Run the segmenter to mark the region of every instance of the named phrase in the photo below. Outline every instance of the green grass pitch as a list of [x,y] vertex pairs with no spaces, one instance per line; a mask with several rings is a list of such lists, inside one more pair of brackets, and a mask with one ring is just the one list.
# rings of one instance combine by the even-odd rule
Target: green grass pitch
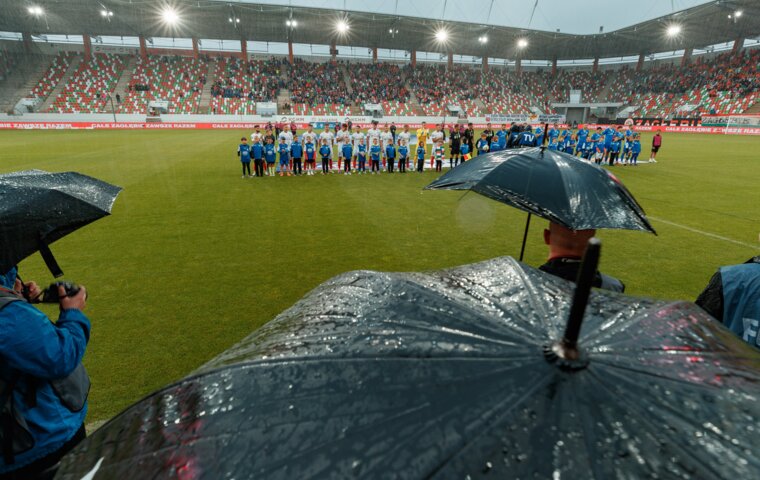
[[[335,275],[354,269],[401,271],[439,269],[505,255],[518,256],[526,214],[476,195],[453,192],[423,192],[421,188],[435,178],[435,173],[383,175],[242,179],[235,149],[243,131],[34,131],[0,132],[0,172],[34,168],[55,171],[76,170],[124,187],[111,215],[54,244],[52,248],[68,278],[86,285],[91,295],[86,312],[94,324],[85,362],[93,381],[88,422],[108,418],[147,393],[180,378],[277,315],[317,285]],[[626,281],[628,294],[692,301],[719,265],[741,262],[760,251],[760,161],[757,137],[665,134],[659,164],[613,169],[644,207],[659,235],[603,230],[602,270]],[[546,222],[538,219],[531,226],[526,262],[538,266],[546,257],[541,235]],[[38,254],[21,263],[22,276],[46,284],[51,279]],[[648,159],[650,136],[644,133],[642,157]],[[44,307],[52,317],[56,308]]]

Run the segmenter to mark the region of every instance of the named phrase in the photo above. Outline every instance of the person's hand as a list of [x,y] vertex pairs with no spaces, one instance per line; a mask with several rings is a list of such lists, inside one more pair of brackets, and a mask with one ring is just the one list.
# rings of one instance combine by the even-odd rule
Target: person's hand
[[66,296],[66,291],[63,286],[59,286],[58,288],[60,308],[63,310],[71,309],[84,310],[87,296],[85,287],[80,285],[80,291],[75,295],[70,297]]
[[24,294],[27,299],[32,303],[36,303],[40,301],[40,297],[42,293],[42,291],[38,285],[33,280],[24,284]]

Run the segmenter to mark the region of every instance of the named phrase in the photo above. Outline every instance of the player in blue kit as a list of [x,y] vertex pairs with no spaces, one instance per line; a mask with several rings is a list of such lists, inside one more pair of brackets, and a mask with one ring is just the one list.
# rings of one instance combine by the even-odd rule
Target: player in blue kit
[[558,139],[560,132],[558,128],[558,124],[555,123],[552,128],[550,128],[547,132],[548,142],[551,146],[552,140],[556,145],[558,142],[557,138]]
[[602,161],[608,161],[611,151],[611,146],[613,139],[615,135],[615,130],[610,127],[606,127],[603,131],[602,130],[604,155]]
[[630,162],[631,160],[632,165],[637,166],[637,160],[639,155],[641,151],[641,144],[639,138],[639,134],[634,132],[632,136],[633,140],[631,143],[631,157]]
[[303,147],[298,138],[294,138],[290,146],[290,153],[292,160],[292,170],[294,175],[302,175],[302,167]]
[[267,166],[267,173],[270,177],[275,175],[276,151],[275,145],[273,143],[271,138],[267,138],[266,142],[267,142],[264,146],[264,156]]
[[478,156],[483,154],[488,153],[488,152],[490,148],[489,142],[487,141],[487,137],[486,133],[481,133],[481,137],[478,141],[476,145],[477,153],[478,151]]
[[382,153],[382,147],[380,146],[377,138],[375,138],[370,148],[371,174],[379,173],[380,167],[380,160]]
[[[417,165],[417,172],[423,172],[426,150],[423,144],[419,144],[416,151]],[[482,140],[485,141],[485,139]]]
[[541,126],[537,126],[534,132],[536,136],[536,142],[538,146],[544,145],[543,144],[544,135],[544,131]]
[[322,174],[325,175],[329,173],[329,165],[332,155],[332,150],[328,143],[328,139],[324,138],[321,143],[322,143],[319,150],[319,153],[322,158]]
[[385,148],[385,152],[384,152],[387,163],[386,164],[386,168],[388,173],[394,173],[394,168],[396,156],[396,149],[394,143],[388,143]]
[[461,161],[462,163],[470,159],[471,158],[470,153],[470,149],[469,145],[465,142],[464,142],[460,145],[460,149]]
[[254,164],[254,172],[257,177],[264,177],[264,148],[261,142],[259,137],[251,146],[251,154],[253,158]]
[[247,137],[241,137],[241,143],[238,148],[237,153],[237,157],[239,155],[242,166],[242,178],[251,177],[251,170],[250,166],[251,162],[250,147],[247,143]]
[[570,134],[566,138],[564,144],[564,152],[571,155],[574,155],[576,144],[576,140],[575,135]]
[[608,157],[608,162],[609,166],[613,166],[614,164],[618,162],[621,146],[621,142],[619,138],[615,136],[612,141],[610,145],[610,153]]
[[398,170],[401,174],[406,172],[406,166],[408,161],[409,149],[407,145],[405,139],[400,139],[399,143],[398,152],[399,157],[398,162]]
[[278,144],[279,159],[280,175],[281,177],[287,174],[287,176],[291,176],[290,167],[290,146],[288,145],[285,137],[281,137],[279,146]]
[[489,146],[489,151],[492,152],[499,151],[502,149],[501,148],[498,136],[494,135]]
[[351,175],[351,161],[350,161],[353,156],[353,145],[349,142],[343,144],[341,151],[341,155],[344,160],[343,165],[344,171],[344,175]]
[[548,149],[551,150],[557,151],[559,149],[558,136],[553,136],[549,135],[548,138]]
[[509,133],[507,129],[507,125],[503,124],[501,129],[496,132],[496,136],[498,140],[499,150],[506,150]]
[[578,132],[576,134],[578,143],[585,143],[589,134],[589,130],[583,125],[580,125],[579,128]]
[[316,136],[310,137],[307,136],[307,140],[304,146],[305,159],[306,165],[306,175],[314,175],[316,158],[316,148],[312,140],[312,139],[317,137]]

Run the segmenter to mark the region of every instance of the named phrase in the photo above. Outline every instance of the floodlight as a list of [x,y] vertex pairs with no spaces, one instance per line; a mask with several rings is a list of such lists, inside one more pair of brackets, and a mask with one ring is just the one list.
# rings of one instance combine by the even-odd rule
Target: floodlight
[[161,12],[161,17],[165,24],[173,25],[179,22],[179,16],[177,12],[173,8],[169,7],[165,7]]
[[346,33],[349,29],[350,27],[346,21],[342,20],[341,20],[336,24],[336,28],[339,33]]
[[435,37],[437,41],[442,43],[447,41],[449,35],[448,31],[443,28],[442,28],[435,32]]
[[743,12],[742,10],[737,10],[734,14],[735,17],[738,18],[742,16]]
[[240,23],[240,18],[236,18],[235,21],[236,23]]
[[479,37],[478,40],[480,44],[486,44],[488,41],[488,37],[484,35],[484,36]]
[[527,39],[522,38],[518,40],[517,45],[520,48],[525,48],[528,46],[528,42]]
[[677,36],[677,35],[681,33],[681,26],[677,24],[671,24],[667,29],[667,35],[671,37]]
[[290,20],[286,20],[286,26],[293,28],[294,28],[297,26],[297,22],[296,20],[288,19]]
[[38,16],[42,15],[45,11],[39,6],[34,5],[28,7],[28,12],[33,15]]
[[104,9],[100,11],[101,16],[105,18],[113,16],[113,12],[105,9]]

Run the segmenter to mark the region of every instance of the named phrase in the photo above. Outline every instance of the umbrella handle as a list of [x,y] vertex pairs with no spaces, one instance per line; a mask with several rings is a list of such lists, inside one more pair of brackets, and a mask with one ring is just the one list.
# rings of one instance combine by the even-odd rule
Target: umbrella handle
[[569,317],[562,340],[553,344],[544,347],[544,355],[548,362],[554,363],[563,370],[579,370],[585,368],[588,364],[588,359],[583,350],[578,347],[578,340],[585,311],[596,274],[600,255],[601,243],[599,239],[592,237],[587,247],[579,271]]
[[578,274],[572,305],[566,328],[562,342],[566,348],[577,349],[577,343],[581,328],[584,314],[596,274],[600,257],[601,241],[594,237],[589,240]]
[[528,213],[522,244],[520,254],[519,261],[523,261],[526,244],[529,229],[531,217],[531,213]]
[[38,245],[38,249],[46,265],[50,271],[52,275],[56,278],[63,276],[63,272],[58,264],[49,247],[44,241],[40,240]]

